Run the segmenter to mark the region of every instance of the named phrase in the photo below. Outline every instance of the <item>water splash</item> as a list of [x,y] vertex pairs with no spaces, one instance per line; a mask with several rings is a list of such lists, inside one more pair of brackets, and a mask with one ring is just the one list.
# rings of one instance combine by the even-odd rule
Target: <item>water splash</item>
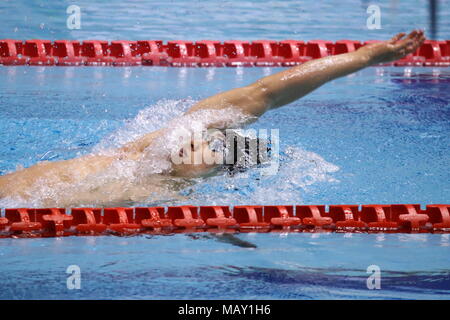
[[181,193],[187,198],[171,203],[175,205],[191,204],[196,205],[238,205],[259,204],[263,205],[284,204],[299,204],[303,202],[311,186],[321,183],[335,183],[340,182],[333,177],[333,173],[339,170],[339,167],[326,161],[318,154],[295,147],[287,147],[280,156],[280,167],[277,174],[270,176],[261,176],[260,172],[261,168],[252,168],[246,172],[230,177],[225,174],[206,179],[200,178],[196,180],[196,184],[185,189]]
[[163,128],[171,120],[181,115],[189,109],[196,101],[190,98],[179,100],[164,99],[157,101],[155,104],[141,110],[135,118],[126,120],[123,127],[102,139],[93,149],[93,152],[103,152],[120,146],[126,143],[134,140],[146,133],[154,131]]
[[[103,139],[92,150],[92,154],[108,155],[115,149],[148,133],[163,128],[165,133],[157,138],[145,149],[143,157],[137,160],[114,160],[107,169],[89,176],[75,183],[62,180],[58,178],[56,182],[48,183],[53,177],[45,175],[28,190],[29,200],[7,198],[0,199],[0,207],[39,207],[52,200],[56,201],[55,206],[74,205],[80,196],[84,197],[83,205],[93,205],[98,204],[95,197],[114,203],[114,194],[118,192],[126,195],[126,204],[131,205],[167,204],[230,205],[256,203],[261,204],[300,203],[310,186],[320,183],[331,183],[336,182],[332,174],[340,168],[323,159],[320,155],[295,147],[288,147],[280,154],[280,167],[276,175],[262,177],[260,173],[261,168],[254,168],[231,177],[224,174],[213,177],[187,180],[162,176],[158,174],[169,172],[171,166],[170,155],[174,148],[179,148],[179,136],[186,132],[201,131],[209,126],[222,127],[235,127],[248,121],[249,117],[233,109],[204,110],[185,115],[184,113],[197,101],[190,99],[181,100],[160,100],[155,104],[144,109],[133,119],[126,120],[123,127]],[[54,200],[66,197],[64,201]]]

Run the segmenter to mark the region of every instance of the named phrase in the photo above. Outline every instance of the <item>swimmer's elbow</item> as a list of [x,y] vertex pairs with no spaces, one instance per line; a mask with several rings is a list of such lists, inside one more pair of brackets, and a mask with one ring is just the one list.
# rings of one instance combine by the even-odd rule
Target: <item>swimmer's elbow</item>
[[255,82],[249,86],[250,92],[249,96],[252,100],[249,105],[252,106],[250,111],[256,116],[260,116],[267,111],[275,107],[275,101],[269,84],[263,79],[260,79]]

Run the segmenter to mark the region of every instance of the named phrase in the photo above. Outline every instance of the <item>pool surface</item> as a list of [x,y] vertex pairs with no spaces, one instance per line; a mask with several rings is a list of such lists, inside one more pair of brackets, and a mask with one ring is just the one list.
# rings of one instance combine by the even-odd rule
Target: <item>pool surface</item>
[[[422,299],[450,299],[450,234],[243,233],[232,236],[203,233],[164,236],[102,237],[75,237],[44,239],[0,239],[0,299]],[[450,185],[450,68],[385,68],[373,67],[325,85],[310,95],[283,108],[269,112],[249,128],[280,129],[281,162],[278,174],[260,179],[258,168],[249,170],[246,175],[200,179],[182,191],[187,200],[168,199],[162,203],[136,203],[132,205],[300,204],[449,203]],[[61,160],[120,145],[144,133],[155,130],[199,100],[221,91],[244,85],[280,70],[276,68],[243,68],[85,67],[0,67],[0,175],[45,160]],[[220,2],[221,10],[217,13],[218,1],[194,1],[190,6],[179,1],[153,2],[147,7],[138,2],[109,1],[107,6],[79,0],[84,14],[81,31],[65,29],[65,9],[72,1],[45,2],[3,1],[0,6],[3,17],[0,38],[87,39],[218,39],[328,39],[384,39],[399,31],[427,25],[425,1],[409,1],[392,8],[393,1],[380,2],[385,16],[382,30],[365,30],[367,2],[344,1],[337,7],[331,2],[273,1],[255,8],[256,1]],[[441,1],[439,38],[450,39],[450,24],[441,23],[450,19],[449,1]],[[81,290],[68,290],[66,269],[75,264],[81,269]],[[377,265],[381,271],[381,290],[369,290],[367,267]],[[40,205],[39,194],[27,203],[0,199],[0,208]]]
[[[344,0],[337,3],[333,0],[312,1],[298,0],[269,1],[251,0],[194,0],[190,1],[178,0],[150,0],[146,1],[134,0],[123,1],[113,0],[107,2],[86,0],[60,0],[56,1],[38,0],[3,0],[0,4],[0,13],[4,13],[0,33],[0,38],[31,39],[37,38],[48,39],[60,39],[139,40],[143,39],[180,40],[199,40],[203,39],[224,40],[236,39],[241,40],[270,39],[276,40],[289,39],[311,40],[316,39],[336,40],[343,39],[365,40],[370,39],[388,39],[394,34],[408,29],[421,28],[428,29],[428,1],[418,0],[401,1],[381,0],[374,2],[366,0]],[[450,39],[450,9],[450,0],[439,0],[437,39]],[[66,28],[67,6],[76,4],[81,8],[81,29],[71,29]],[[369,16],[366,9],[374,3],[381,8],[381,29],[368,29],[366,23]]]
[[[449,155],[448,156],[450,120],[449,97],[450,69],[416,68],[370,68],[353,75],[325,85],[317,91],[290,105],[267,113],[249,128],[279,129],[281,160],[278,174],[260,179],[260,170],[256,169],[234,177],[220,176],[204,180],[183,190],[182,194],[189,197],[189,202],[196,205],[215,204],[235,205],[242,204],[298,204],[441,203],[447,203],[450,190]],[[27,167],[40,160],[61,160],[109,147],[117,147],[129,140],[158,128],[200,99],[221,91],[246,84],[278,70],[270,68],[213,69],[132,67],[128,68],[100,67],[87,68],[71,67],[8,67],[0,69],[0,76],[7,80],[1,83],[0,134],[1,142],[0,173],[3,174],[21,165]],[[39,195],[30,203],[0,203],[1,207],[39,206]],[[173,200],[170,204],[186,203]]]
[[[21,239],[1,239],[0,244],[0,254],[2,262],[0,281],[2,285],[0,299],[269,299],[449,299],[450,275],[448,267],[449,235],[410,234],[384,235],[352,234],[241,234],[236,237],[241,241],[217,238],[206,234],[180,235],[151,237],[141,236],[128,238],[114,237],[80,237],[27,240]],[[81,271],[81,289],[68,291],[66,284],[68,276],[65,269],[74,264],[79,266]],[[366,283],[368,276],[367,267],[374,264],[381,268],[381,290],[368,290]]]
[[[78,237],[47,239],[2,239],[0,243],[2,298],[54,299],[102,298],[201,299],[328,299],[355,298],[448,299],[450,295],[449,234],[320,234],[239,234],[232,237],[203,234],[189,235],[120,237]],[[267,113],[252,128],[279,128],[282,157],[279,174],[260,180],[258,169],[252,169],[247,177],[215,177],[201,181],[184,191],[190,200],[169,202],[172,204],[218,204],[235,205],[242,204],[447,203],[449,191],[449,73],[448,69],[428,69],[372,68],[329,84],[307,97],[284,108]],[[28,166],[42,159],[57,160],[87,153],[93,149],[119,145],[130,138],[157,127],[198,99],[222,90],[248,83],[277,69],[76,68],[11,67],[0,69],[1,77],[7,81],[1,82],[0,139],[5,142],[1,147],[0,170],[5,173],[19,165]],[[74,264],[81,268],[82,289],[67,290],[65,269]],[[382,290],[367,290],[367,267],[374,264],[381,268]],[[21,203],[0,203],[2,207],[18,207]]]

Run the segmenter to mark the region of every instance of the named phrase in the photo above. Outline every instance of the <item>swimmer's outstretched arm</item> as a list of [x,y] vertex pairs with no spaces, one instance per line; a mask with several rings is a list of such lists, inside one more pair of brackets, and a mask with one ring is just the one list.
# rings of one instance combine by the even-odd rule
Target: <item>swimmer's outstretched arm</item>
[[369,66],[380,63],[384,63],[397,60],[413,52],[422,44],[425,39],[423,31],[414,30],[407,36],[403,33],[398,34],[388,41],[364,46],[354,52],[332,56],[310,61],[306,63],[263,78],[248,86],[227,91],[205,99],[193,106],[187,113],[191,113],[203,109],[221,109],[229,107],[236,108],[243,112],[256,118],[271,109],[277,108],[292,102],[304,96],[324,84],[332,80],[355,72]]
[[[425,39],[423,31],[413,31],[408,35],[401,33],[387,41],[362,47],[356,51],[349,53],[317,59],[260,79],[254,83],[244,87],[223,92],[200,101],[190,108],[186,113],[189,114],[200,110],[234,108],[251,117],[245,119],[246,123],[254,121],[268,110],[277,108],[292,102],[306,95],[329,81],[355,72],[371,65],[393,61],[401,58],[414,51],[422,44]],[[120,149],[129,153],[135,152],[140,153],[149,145],[154,138],[163,132],[164,128],[143,136]],[[221,121],[216,123],[208,123],[210,127],[226,129],[227,121]],[[234,126],[240,123],[233,123]]]

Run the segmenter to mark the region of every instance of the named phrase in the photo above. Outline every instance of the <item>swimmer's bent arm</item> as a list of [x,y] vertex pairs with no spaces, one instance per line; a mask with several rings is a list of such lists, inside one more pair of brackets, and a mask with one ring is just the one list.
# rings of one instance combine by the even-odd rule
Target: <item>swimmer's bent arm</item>
[[250,85],[240,88],[233,89],[202,100],[192,107],[187,114],[204,109],[221,109],[229,107],[235,108],[255,118],[260,116],[267,111],[290,103],[304,96],[324,84],[332,80],[355,72],[371,65],[393,61],[401,58],[414,51],[422,44],[425,39],[423,31],[413,31],[407,36],[403,33],[398,34],[388,41],[369,45],[362,47],[356,51],[349,53],[326,57],[308,62],[303,64],[260,79]]

